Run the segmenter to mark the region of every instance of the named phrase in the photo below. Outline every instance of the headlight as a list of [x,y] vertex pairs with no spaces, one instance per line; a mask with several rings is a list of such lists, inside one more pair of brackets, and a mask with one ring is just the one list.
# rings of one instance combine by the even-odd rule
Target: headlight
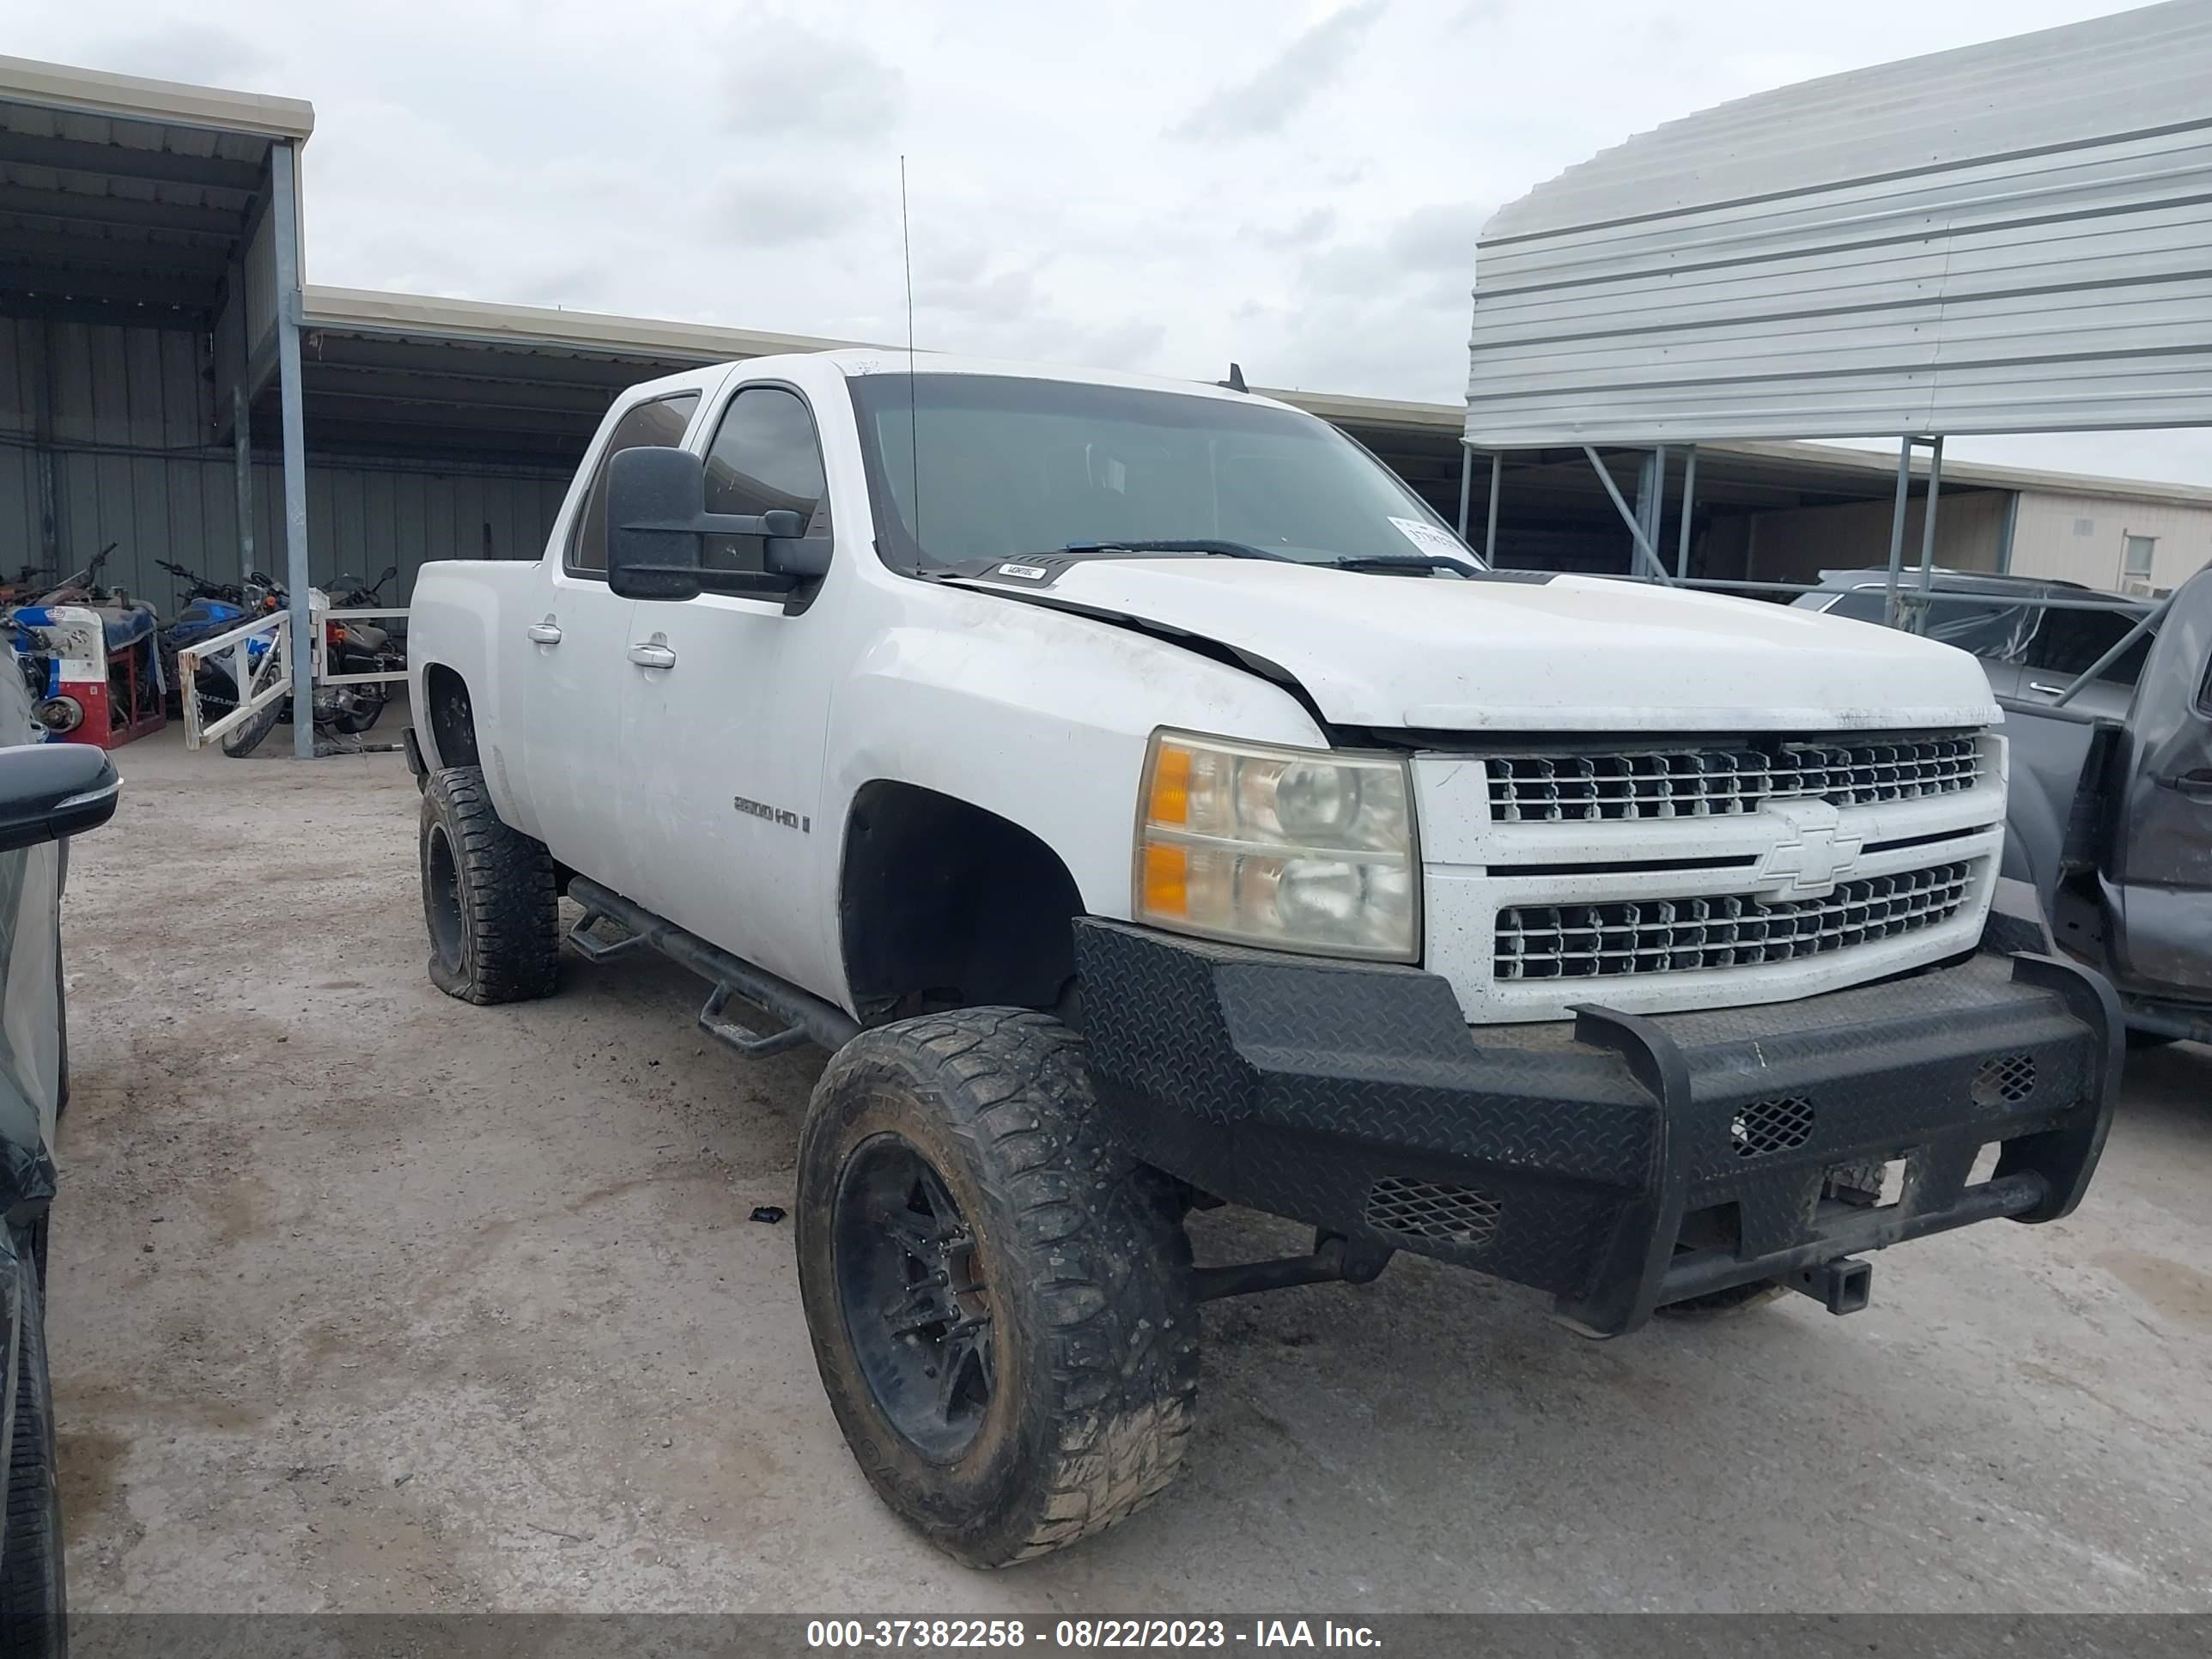
[[1136,920],[1190,933],[1285,950],[1397,961],[1418,958],[1419,895],[1408,769],[1404,760],[1237,743],[1162,731],[1153,735],[1143,778],[1132,907]]

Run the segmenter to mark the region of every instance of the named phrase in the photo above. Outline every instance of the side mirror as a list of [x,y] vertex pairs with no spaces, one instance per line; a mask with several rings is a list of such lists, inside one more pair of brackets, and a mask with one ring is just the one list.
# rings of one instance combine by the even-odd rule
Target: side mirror
[[119,797],[120,779],[106,751],[90,744],[38,743],[0,748],[0,852],[24,848],[94,830],[112,817]]
[[647,446],[622,450],[611,458],[608,469],[607,567],[610,588],[622,597],[679,601],[692,599],[704,589],[738,593],[787,594],[796,586],[799,574],[779,564],[771,550],[762,571],[733,571],[702,568],[702,539],[705,535],[762,537],[769,550],[796,545],[805,522],[797,513],[779,509],[760,515],[715,514],[704,511],[704,462],[684,449]]
[[679,448],[647,446],[623,449],[611,457],[607,475],[607,573],[610,587],[618,597],[683,601],[702,592],[699,569],[700,534],[696,523],[703,514],[703,464],[700,457]]

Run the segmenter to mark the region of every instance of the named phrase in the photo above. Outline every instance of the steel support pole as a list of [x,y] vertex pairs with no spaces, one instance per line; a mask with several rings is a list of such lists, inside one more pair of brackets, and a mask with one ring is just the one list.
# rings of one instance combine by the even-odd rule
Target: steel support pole
[[1653,487],[1649,503],[1645,539],[1652,545],[1655,552],[1661,536],[1663,520],[1668,450],[1665,446],[1657,446],[1653,451],[1651,476]]
[[1685,580],[1688,580],[1692,536],[1692,526],[1698,455],[1697,445],[1693,441],[1686,449],[1685,476],[1680,512],[1680,522],[1678,534],[1677,578]]
[[1644,546],[1656,550],[1656,502],[1663,494],[1663,451],[1656,449],[1644,455],[1639,464],[1634,510]]
[[313,680],[314,656],[310,602],[310,570],[300,330],[303,308],[297,211],[297,157],[291,143],[273,143],[270,149],[272,232],[276,295],[287,585],[290,603],[289,665],[293,699],[293,747],[295,758],[312,759],[315,753]]
[[1462,441],[1462,462],[1460,485],[1456,529],[1462,540],[1466,540],[1468,524],[1472,476],[1472,449]]
[[[1932,564],[1940,492],[1944,438],[1939,434],[1932,441],[1929,476],[1924,501],[1919,589],[1923,595],[1932,591]],[[1928,613],[1924,604],[1920,612],[1919,627],[1924,630]]]
[[253,504],[250,425],[250,404],[243,384],[234,384],[234,436],[237,532],[238,574],[241,583],[254,567]]
[[1502,453],[1493,450],[1490,456],[1490,471],[1484,542],[1480,550],[1485,560],[1495,566],[1500,488],[1502,478]]
[[1899,587],[1902,568],[1901,562],[1909,492],[1912,439],[1908,435],[1900,437],[1896,489],[1888,551],[1885,611],[1886,624],[1893,628],[1901,626],[1903,619]]
[[34,459],[37,485],[40,568],[49,575],[48,586],[70,573],[63,568],[58,502],[59,497],[55,465],[54,417],[57,396],[52,321],[51,317],[41,317],[31,336],[36,349],[35,371],[32,386]]
[[1631,508],[1593,446],[1585,445],[1582,447],[1618,514],[1631,533],[1637,558],[1632,562],[1649,570],[1660,582],[1672,586],[1672,579],[1647,538],[1636,513]]

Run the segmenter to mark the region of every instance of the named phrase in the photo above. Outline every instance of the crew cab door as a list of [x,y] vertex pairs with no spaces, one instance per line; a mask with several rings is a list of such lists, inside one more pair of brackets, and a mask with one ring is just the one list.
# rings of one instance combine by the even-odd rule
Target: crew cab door
[[2113,825],[2114,853],[2105,873],[2118,894],[2124,921],[2118,954],[2127,980],[2142,987],[2171,986],[2200,995],[2212,990],[2212,568],[2207,568],[2180,588],[2143,665],[2122,748]]
[[588,462],[588,479],[556,557],[548,552],[544,579],[526,613],[500,617],[513,636],[501,643],[507,707],[516,711],[524,735],[525,766],[540,835],[557,860],[617,890],[636,898],[636,860],[622,816],[619,754],[623,738],[623,700],[635,673],[628,658],[633,602],[611,592],[606,579],[606,465],[611,455],[629,447],[679,445],[702,397],[696,390],[641,401],[621,415]]
[[[634,602],[623,707],[626,833],[638,856],[637,901],[714,944],[812,990],[826,991],[841,977],[827,960],[819,877],[839,848],[838,826],[821,822],[820,800],[830,683],[838,671],[829,620],[836,570],[791,596],[704,592],[688,599]],[[805,518],[810,538],[832,535],[823,465],[813,406],[800,389],[783,380],[735,382],[707,416],[705,507],[710,513],[750,515],[786,507]],[[705,568],[763,569],[762,538],[707,537],[700,557]]]

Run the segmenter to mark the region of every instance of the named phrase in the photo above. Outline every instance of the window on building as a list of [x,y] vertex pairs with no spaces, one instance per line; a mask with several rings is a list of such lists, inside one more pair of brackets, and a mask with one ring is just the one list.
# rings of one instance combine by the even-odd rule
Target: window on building
[[2139,586],[2147,588],[2150,584],[2156,538],[2128,533],[2124,536],[2122,573],[2124,586]]
[[588,494],[571,537],[567,568],[571,573],[599,575],[605,571],[607,518],[605,490],[607,465],[613,454],[628,448],[641,447],[672,447],[679,444],[701,395],[694,391],[638,404],[621,417],[599,462]]

